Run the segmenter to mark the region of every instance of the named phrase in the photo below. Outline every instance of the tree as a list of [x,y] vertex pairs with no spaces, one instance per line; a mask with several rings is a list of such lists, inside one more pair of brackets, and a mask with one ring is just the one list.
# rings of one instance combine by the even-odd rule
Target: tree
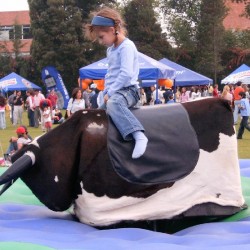
[[82,26],[82,21],[81,12],[74,0],[35,0],[37,1],[29,0],[32,33],[33,37],[33,41],[31,50],[31,54],[37,71],[41,72],[42,68],[49,65],[55,66],[61,73],[66,86],[70,88],[77,85],[77,80],[79,76],[78,69],[88,62],[84,59],[84,45],[83,47],[84,40]]
[[223,78],[230,74],[234,69],[238,68],[241,64],[246,63],[244,64],[250,65],[250,30],[246,30],[233,32],[234,31],[228,30],[230,31],[226,31],[224,38],[224,49],[222,55],[222,64],[224,67],[224,71],[222,72],[222,76]]
[[195,55],[197,27],[200,20],[200,9],[201,1],[183,0],[161,0],[161,8],[164,14],[164,22],[166,26],[168,36],[174,45],[174,55],[173,60],[189,68],[194,68],[195,60]]
[[223,46],[223,38],[225,30],[224,31],[223,20],[226,14],[226,8],[223,0],[203,0],[201,4],[201,18],[200,22],[197,27],[197,46],[196,69],[203,74],[209,77],[213,78],[215,83],[218,81],[218,73],[223,69],[221,65],[221,54]]
[[[82,16],[82,22],[83,24],[90,23],[91,21],[90,13],[94,11],[96,11],[101,7],[105,5],[105,6],[109,6],[111,7],[115,5],[117,1],[113,0],[76,0],[76,4],[79,8],[81,10]],[[106,56],[106,47],[97,43],[98,42],[94,43],[90,41],[85,40],[83,44],[84,50],[84,56],[86,60],[86,62],[91,63],[92,63]]]
[[157,22],[156,15],[154,9],[156,6],[154,0],[133,0],[127,4],[124,9],[124,14],[127,25],[128,30],[129,38],[134,41],[139,51],[148,55],[156,59],[160,59],[164,57],[170,57],[172,49],[170,45],[166,39],[166,35],[162,33],[161,25]]

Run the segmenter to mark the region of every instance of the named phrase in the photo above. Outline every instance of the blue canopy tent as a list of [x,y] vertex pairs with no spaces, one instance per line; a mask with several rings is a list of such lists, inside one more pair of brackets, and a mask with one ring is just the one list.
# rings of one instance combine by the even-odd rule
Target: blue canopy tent
[[186,86],[201,85],[205,85],[212,84],[213,82],[213,80],[209,78],[191,70],[184,67],[176,63],[165,58],[162,59],[158,61],[176,70],[176,76],[174,82],[176,87],[177,86]]
[[235,70],[229,75],[220,82],[223,84],[234,84],[238,82],[239,81],[246,84],[250,84],[250,67],[245,64],[243,64]]
[[[144,54],[139,52],[139,79],[137,80],[155,80],[164,78],[165,79],[173,79],[175,76],[175,70],[172,68]],[[104,79],[105,76],[107,72],[108,66],[108,64],[107,57],[96,62],[84,67],[80,68],[79,71],[80,79],[87,79],[85,78],[94,79]],[[158,87],[156,93],[156,99],[158,103],[158,97]]]
[[41,90],[41,87],[38,86],[24,78],[14,72],[0,79],[0,89],[1,89],[5,92],[19,90],[23,91],[21,90],[33,89],[37,89]]
[[[139,69],[140,67],[139,76],[139,80],[148,79],[155,79],[168,78],[173,79],[175,76],[175,70],[168,66],[167,66],[160,62],[139,52]],[[94,79],[104,79],[106,73],[107,73],[108,64],[107,57],[96,62],[81,68],[79,70],[80,79],[87,79],[85,78]]]

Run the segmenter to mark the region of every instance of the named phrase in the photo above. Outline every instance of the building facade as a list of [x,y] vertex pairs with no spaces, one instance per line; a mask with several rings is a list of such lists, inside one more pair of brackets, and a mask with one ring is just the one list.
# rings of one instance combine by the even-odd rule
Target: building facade
[[20,43],[19,50],[22,55],[29,55],[30,53],[30,49],[32,41],[32,37],[30,27],[30,20],[29,11],[10,11],[8,12],[0,12],[0,53],[10,53],[14,55],[14,52],[13,39],[20,39],[21,45]]
[[[30,20],[29,11],[10,11],[8,12],[0,12],[0,53],[10,53],[14,54],[13,39],[15,38],[19,38],[21,42],[20,51],[22,55],[30,55],[30,49],[32,42],[32,37],[30,27]],[[250,29],[250,19],[249,19],[241,15],[244,13],[245,5],[244,3],[234,3],[230,0],[225,0],[226,5],[229,10],[227,17],[223,20],[224,27],[228,30],[234,30],[232,31]]]

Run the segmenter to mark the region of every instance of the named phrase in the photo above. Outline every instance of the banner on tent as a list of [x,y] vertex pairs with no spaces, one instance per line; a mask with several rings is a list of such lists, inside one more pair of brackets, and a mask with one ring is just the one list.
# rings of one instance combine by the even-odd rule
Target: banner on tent
[[5,88],[9,86],[17,84],[17,80],[14,78],[10,79],[9,79],[2,82],[1,85],[2,88]]
[[250,83],[250,70],[242,72],[240,72],[236,74],[229,77],[228,78],[227,80],[230,82],[232,82],[236,83],[236,82],[241,80],[242,81],[247,84],[248,84],[248,81],[250,85]]
[[54,89],[58,97],[58,108],[60,109],[64,108],[65,109],[67,108],[68,102],[70,98],[67,90],[64,83],[62,78],[60,74],[55,67],[51,66],[47,66],[42,69],[42,80],[44,83],[48,92],[52,89]]

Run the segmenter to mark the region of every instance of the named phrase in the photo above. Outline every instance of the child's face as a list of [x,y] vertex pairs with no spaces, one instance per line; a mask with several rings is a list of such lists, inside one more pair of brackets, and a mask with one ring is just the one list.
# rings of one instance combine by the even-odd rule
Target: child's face
[[97,30],[96,32],[98,39],[99,43],[101,44],[109,47],[112,46],[115,40],[115,29],[112,27],[110,27],[107,31]]
[[47,107],[44,107],[44,111],[47,111]]

